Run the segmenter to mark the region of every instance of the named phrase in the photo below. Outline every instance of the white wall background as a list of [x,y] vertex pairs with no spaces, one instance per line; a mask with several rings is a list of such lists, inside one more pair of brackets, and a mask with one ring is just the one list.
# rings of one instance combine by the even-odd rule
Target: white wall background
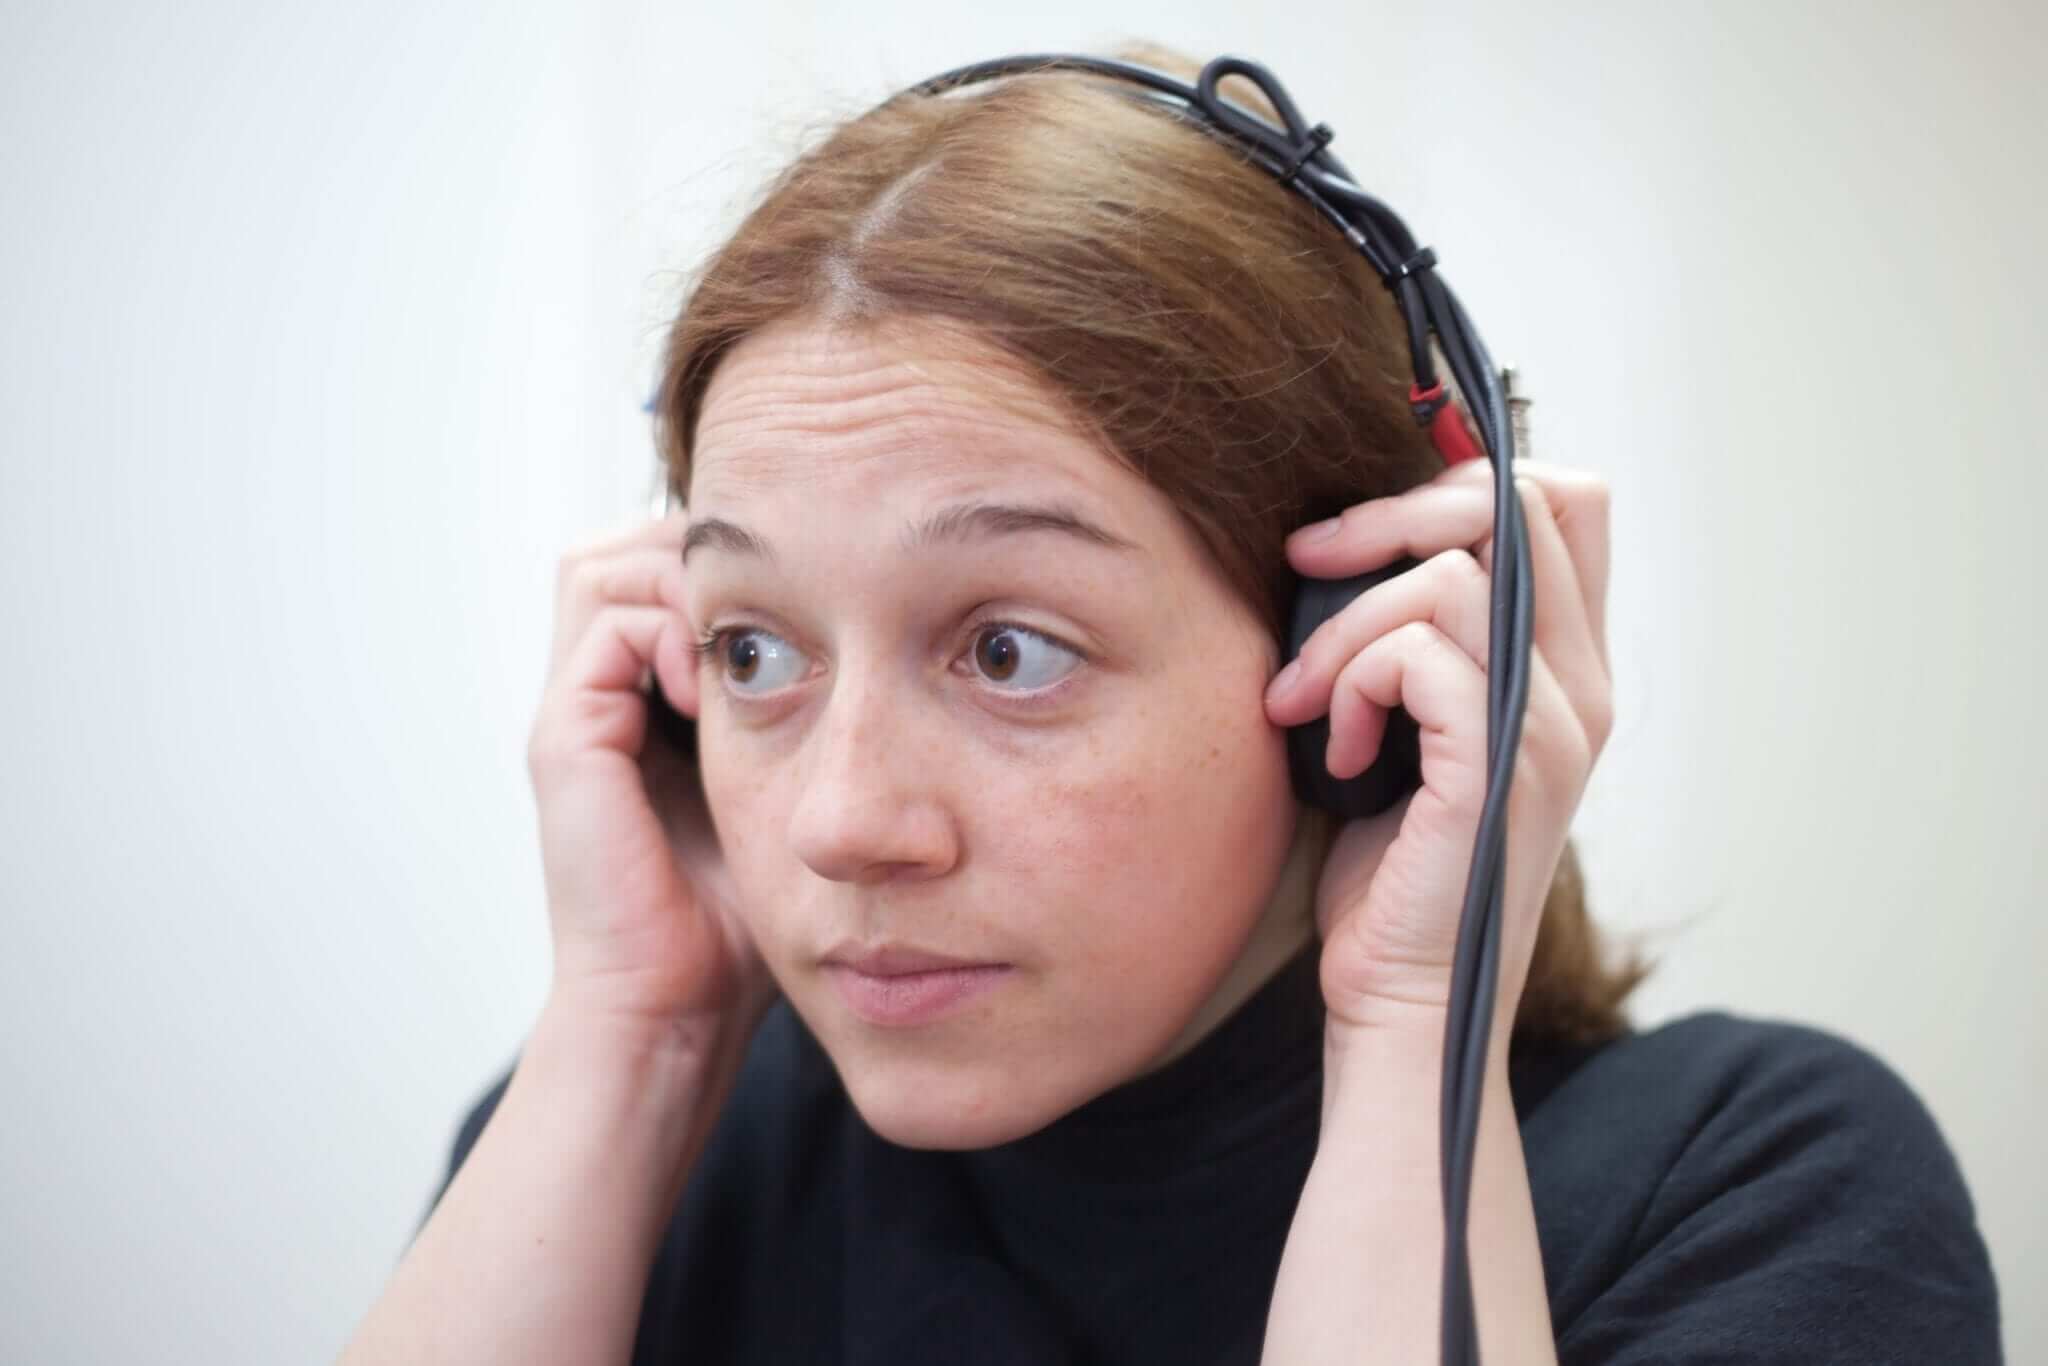
[[1272,64],[1346,160],[1433,246],[1498,359],[1520,361],[1535,393],[1533,455],[1604,472],[1616,492],[1611,626],[1622,718],[1578,821],[1598,912],[1667,957],[1638,1000],[1645,1024],[1710,1005],[1822,1024],[1877,1050],[1927,1098],[1970,1178],[2002,1281],[2012,1360],[2048,1360],[2048,1180],[2038,1159],[2048,1110],[2043,766],[2039,399],[2048,232],[2048,20],[2025,4],[1442,4],[1050,3],[1028,20],[920,0],[863,6],[602,4],[72,4],[0,9],[0,591],[8,664],[0,680],[0,1055],[7,1121],[0,1125],[0,1359],[24,1362],[268,1362],[330,1358],[381,1288],[441,1175],[457,1119],[517,1048],[546,987],[549,948],[522,746],[542,677],[555,557],[573,540],[642,516],[652,468],[640,400],[675,282],[805,125],[972,58],[1146,36]]

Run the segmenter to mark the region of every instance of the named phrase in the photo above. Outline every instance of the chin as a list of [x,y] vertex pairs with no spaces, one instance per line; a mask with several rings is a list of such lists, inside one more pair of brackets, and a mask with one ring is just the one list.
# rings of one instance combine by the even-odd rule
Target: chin
[[852,1104],[869,1128],[889,1142],[908,1149],[957,1151],[992,1147],[1019,1139],[1053,1122],[1066,1108],[1046,1097],[1020,1093],[1015,1075],[1001,1068],[977,1069],[970,1075],[933,1076],[927,1068],[865,1067],[857,1064],[840,1072]]

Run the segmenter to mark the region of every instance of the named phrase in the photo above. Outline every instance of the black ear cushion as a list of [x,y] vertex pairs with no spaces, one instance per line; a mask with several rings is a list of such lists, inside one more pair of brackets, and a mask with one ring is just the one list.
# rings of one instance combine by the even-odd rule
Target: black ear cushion
[[[1326,760],[1329,731],[1328,710],[1314,720],[1288,729],[1290,772],[1294,791],[1299,800],[1347,819],[1361,819],[1380,814],[1420,787],[1419,728],[1403,707],[1390,710],[1379,753],[1361,774],[1343,781],[1330,774]],[[1345,579],[1300,578],[1296,591],[1284,664],[1297,658],[1310,634],[1366,590],[1420,564],[1416,559],[1404,557],[1384,567]]]
[[674,748],[685,758],[694,763],[697,757],[695,721],[675,710],[657,684],[651,683],[646,695],[650,709],[650,723],[654,732]]

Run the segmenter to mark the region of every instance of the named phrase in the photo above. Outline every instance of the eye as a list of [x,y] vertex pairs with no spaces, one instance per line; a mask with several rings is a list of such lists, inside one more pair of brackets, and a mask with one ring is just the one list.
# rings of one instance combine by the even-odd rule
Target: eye
[[1018,683],[1017,691],[1028,692],[1051,686],[1081,661],[1081,656],[1044,634],[1012,623],[998,622],[987,625],[977,634],[973,651],[976,665],[990,681],[1007,684]]
[[[726,682],[742,695],[757,695],[774,690],[802,676],[802,655],[785,641],[760,629],[727,627],[709,631],[694,648],[699,660],[715,654]],[[766,685],[759,688],[750,687],[765,678]]]

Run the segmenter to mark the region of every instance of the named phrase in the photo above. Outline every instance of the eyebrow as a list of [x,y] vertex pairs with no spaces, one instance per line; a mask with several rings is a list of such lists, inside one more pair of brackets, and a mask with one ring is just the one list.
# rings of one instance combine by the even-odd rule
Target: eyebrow
[[[899,540],[903,550],[912,551],[943,544],[963,544],[1023,533],[1051,532],[1076,538],[1092,545],[1122,552],[1141,551],[1138,545],[1109,531],[1062,502],[1032,505],[982,502],[967,502],[948,506],[905,528]],[[693,549],[704,547],[775,561],[774,551],[765,539],[734,523],[716,517],[690,523],[680,552],[685,563]]]

